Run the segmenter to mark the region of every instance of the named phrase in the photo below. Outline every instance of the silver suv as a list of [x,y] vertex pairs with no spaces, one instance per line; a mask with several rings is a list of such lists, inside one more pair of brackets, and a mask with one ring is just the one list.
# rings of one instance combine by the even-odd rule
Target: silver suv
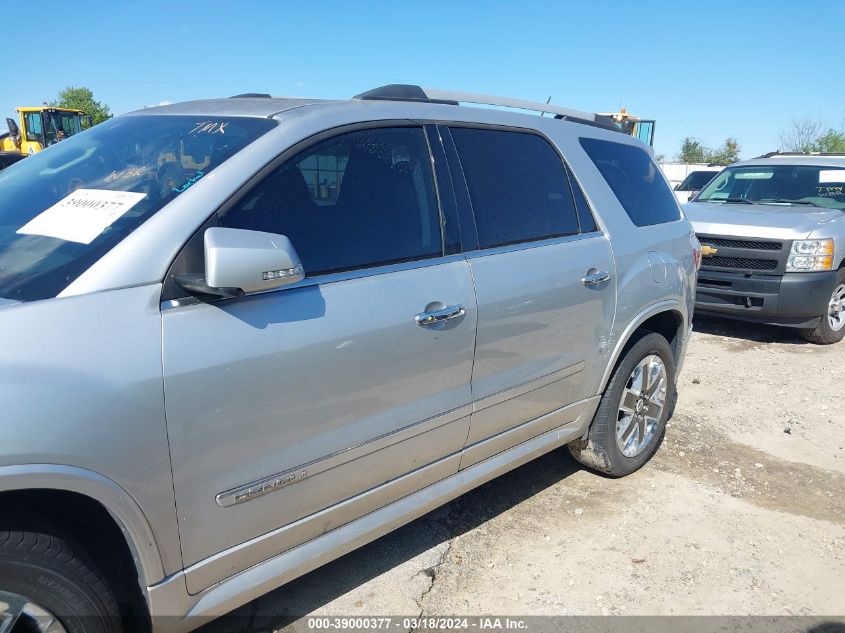
[[[618,477],[638,469],[655,453],[664,434],[690,329],[699,245],[646,145],[604,125],[596,116],[550,105],[390,85],[347,101],[292,100],[253,95],[152,108],[112,119],[11,167],[0,174],[0,396],[0,631],[53,620],[51,631],[113,632],[134,621],[182,631],[216,617],[413,519],[510,469],[564,444],[587,465]],[[461,106],[464,101],[541,110],[554,117]]]
[[845,155],[771,153],[759,158],[738,163],[726,169],[713,179],[685,209],[703,246],[703,264],[699,279],[696,306],[698,312],[763,323],[796,327],[807,340],[822,344],[836,343],[845,337]]

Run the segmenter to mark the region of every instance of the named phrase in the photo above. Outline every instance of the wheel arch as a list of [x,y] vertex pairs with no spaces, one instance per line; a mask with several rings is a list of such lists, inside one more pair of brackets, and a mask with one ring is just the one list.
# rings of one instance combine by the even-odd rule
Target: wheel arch
[[134,563],[139,585],[142,589],[160,582],[164,577],[164,568],[155,536],[142,510],[126,490],[110,479],[92,471],[78,467],[50,464],[27,464],[19,465],[0,466],[0,501],[7,495],[14,495],[19,502],[46,490],[54,494],[95,502],[103,511],[102,517],[107,517],[119,531]]
[[688,321],[684,307],[680,301],[672,300],[666,300],[645,308],[632,319],[618,338],[604,371],[597,389],[598,394],[603,393],[615,368],[637,332],[644,330],[662,334],[669,342],[675,356],[676,364],[682,348],[682,344],[687,328]]

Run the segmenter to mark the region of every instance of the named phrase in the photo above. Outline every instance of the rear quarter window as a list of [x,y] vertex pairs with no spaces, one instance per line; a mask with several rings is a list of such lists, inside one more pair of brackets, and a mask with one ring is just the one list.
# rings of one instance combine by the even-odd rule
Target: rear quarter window
[[645,150],[635,146],[592,138],[579,138],[580,143],[605,180],[633,223],[640,227],[675,221],[680,219],[680,210],[673,194],[664,179],[657,165]]

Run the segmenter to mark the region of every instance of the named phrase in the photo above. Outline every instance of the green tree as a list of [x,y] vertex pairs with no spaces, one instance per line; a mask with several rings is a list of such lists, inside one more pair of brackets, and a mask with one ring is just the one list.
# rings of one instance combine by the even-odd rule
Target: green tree
[[675,157],[679,162],[690,163],[697,163],[708,162],[705,157],[709,151],[700,140],[693,137],[685,137],[681,144],[681,152]]
[[835,130],[832,128],[816,139],[812,146],[812,151],[839,153],[845,153],[845,132]]
[[698,139],[691,137],[686,137],[681,144],[681,152],[675,157],[679,162],[690,163],[717,163],[725,165],[734,163],[738,161],[740,148],[736,139],[728,136],[723,145],[716,149],[712,149],[707,147]]
[[69,108],[78,109],[93,117],[93,124],[96,125],[112,117],[109,106],[106,104],[95,100],[92,91],[85,87],[79,87],[69,86],[60,92],[58,96],[50,105]]
[[736,139],[732,137],[728,137],[720,148],[708,151],[707,162],[717,163],[721,165],[729,165],[739,161],[739,145]]

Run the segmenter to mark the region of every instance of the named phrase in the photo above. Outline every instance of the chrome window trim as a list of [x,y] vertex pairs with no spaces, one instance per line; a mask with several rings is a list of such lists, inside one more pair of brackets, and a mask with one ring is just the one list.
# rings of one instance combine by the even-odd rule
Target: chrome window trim
[[520,242],[513,244],[489,248],[479,248],[465,253],[466,259],[472,259],[486,256],[525,250],[568,243],[588,239],[592,239],[605,237],[605,234],[600,231],[577,234],[557,237],[525,242]]

